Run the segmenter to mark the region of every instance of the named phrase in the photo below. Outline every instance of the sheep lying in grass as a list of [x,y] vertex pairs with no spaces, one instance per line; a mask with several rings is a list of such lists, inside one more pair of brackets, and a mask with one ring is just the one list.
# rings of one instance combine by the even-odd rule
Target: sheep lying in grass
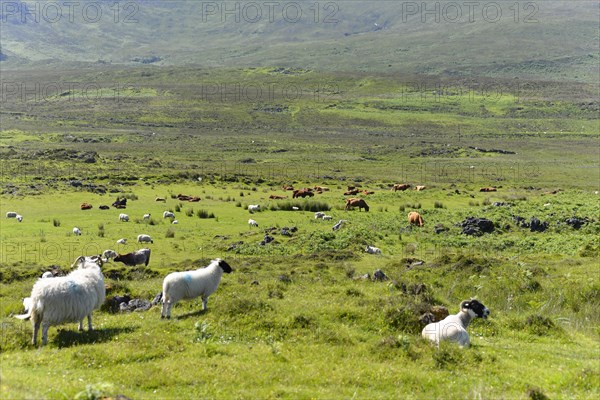
[[100,256],[88,257],[80,256],[73,265],[76,269],[66,276],[49,279],[40,279],[34,284],[31,295],[31,306],[26,314],[15,316],[20,319],[31,319],[33,328],[32,344],[36,345],[39,328],[42,327],[42,345],[47,344],[48,330],[51,325],[57,325],[67,322],[79,322],[79,330],[83,331],[83,320],[87,315],[88,323],[88,330],[92,331],[92,311],[100,307],[105,299],[104,277],[101,271],[102,261]]
[[174,304],[183,299],[190,299],[198,297],[202,297],[203,306],[203,310],[207,310],[208,297],[215,292],[220,282],[223,272],[227,273],[231,273],[232,269],[229,264],[222,260],[217,258],[210,263],[207,267],[191,271],[175,272],[167,275],[163,282],[163,289],[161,318],[171,318],[171,309]]
[[472,299],[461,302],[459,314],[450,315],[441,321],[428,324],[422,331],[422,337],[430,340],[439,346],[440,341],[444,340],[456,342],[462,347],[470,347],[470,340],[467,328],[473,318],[479,317],[485,319],[490,314],[490,310],[477,300]]

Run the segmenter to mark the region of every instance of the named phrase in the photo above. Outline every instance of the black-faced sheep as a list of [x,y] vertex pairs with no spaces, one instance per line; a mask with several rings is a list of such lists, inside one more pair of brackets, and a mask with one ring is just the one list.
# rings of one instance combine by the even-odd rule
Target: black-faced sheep
[[203,310],[207,310],[208,297],[215,292],[218,287],[223,273],[231,273],[232,269],[229,264],[222,260],[217,258],[210,263],[207,267],[191,271],[175,272],[168,274],[163,281],[163,289],[161,318],[171,318],[171,309],[174,304],[183,299],[190,299],[198,297],[202,297]]
[[444,340],[456,342],[462,347],[470,347],[470,338],[466,329],[473,318],[479,317],[485,320],[490,313],[490,310],[477,300],[472,299],[461,302],[460,307],[460,311],[456,314],[450,315],[441,321],[426,325],[422,332],[423,337],[439,345],[440,341]]

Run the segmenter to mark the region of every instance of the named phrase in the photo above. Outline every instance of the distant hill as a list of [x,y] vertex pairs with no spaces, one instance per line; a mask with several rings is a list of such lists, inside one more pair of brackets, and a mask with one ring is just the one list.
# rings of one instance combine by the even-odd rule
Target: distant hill
[[250,2],[165,1],[151,0],[125,1],[103,0],[70,2],[25,2],[15,0],[3,3],[0,12],[0,68],[45,67],[85,63],[180,65],[199,65],[205,67],[261,66],[272,65],[320,70],[410,73],[444,75],[536,78],[593,82],[598,81],[600,5],[596,0],[515,2],[376,1],[371,0]]

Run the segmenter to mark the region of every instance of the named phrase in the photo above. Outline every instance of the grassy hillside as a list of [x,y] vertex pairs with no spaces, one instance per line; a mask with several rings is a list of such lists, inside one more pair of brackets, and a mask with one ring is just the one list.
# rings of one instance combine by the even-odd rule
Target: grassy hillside
[[304,0],[272,6],[254,2],[139,1],[135,2],[79,2],[77,7],[32,5],[17,0],[2,8],[2,52],[6,58],[2,63],[2,68],[49,67],[76,63],[182,65],[196,64],[203,67],[258,66],[277,65],[335,71],[396,72],[458,76],[519,77],[596,82],[598,62],[598,3],[593,1],[579,1],[576,6],[570,1],[518,2],[495,2],[473,6],[451,2],[342,1],[317,3]]
[[[132,398],[471,398],[595,398],[600,391],[598,364],[599,340],[598,224],[598,102],[593,84],[514,79],[336,72],[276,66],[262,68],[130,67],[107,65],[69,69],[3,71],[0,143],[0,250],[1,398],[97,398],[122,394]],[[110,248],[122,253],[141,248],[134,239],[143,232],[154,238],[150,266],[128,267],[112,262],[103,266],[110,297],[127,293],[136,299],[153,300],[166,273],[201,267],[217,256],[227,260],[236,271],[225,277],[203,313],[199,299],[177,304],[171,321],[160,320],[157,306],[146,312],[113,313],[106,306],[94,313],[95,332],[77,333],[75,323],[50,328],[48,347],[39,350],[30,346],[31,325],[12,316],[22,311],[22,301],[41,272],[57,267],[66,272],[77,255],[97,253]],[[473,347],[467,350],[450,345],[437,348],[420,338],[421,316],[435,304],[456,313],[459,302],[475,295],[493,311],[488,321],[475,320],[469,328]],[[344,211],[344,192],[350,185],[375,192],[364,196],[371,211]],[[472,216],[492,220],[495,231],[477,236],[465,235],[458,224]],[[283,184],[299,187],[327,186],[330,190],[306,200],[293,200]],[[536,233],[518,223],[516,217],[549,222],[548,230]],[[428,186],[424,191],[392,192],[389,186],[399,182]],[[99,205],[112,203],[118,195],[129,198],[126,210],[100,210]],[[407,226],[406,213],[419,210],[426,222],[423,228]],[[176,200],[179,193],[202,197],[198,204]],[[366,244],[382,248],[382,257],[364,253]],[[586,220],[578,230],[566,222],[571,216]],[[314,219],[316,209],[326,210],[332,221]],[[24,215],[23,223],[3,216],[10,210]],[[390,278],[381,282],[370,279],[379,268]],[[161,217],[164,210],[174,211],[178,224]],[[248,204],[260,204],[264,211],[249,215]],[[331,226],[341,218],[348,222],[337,232]],[[130,223],[117,220],[120,212],[129,213]],[[281,228],[295,226],[298,230],[288,237]],[[497,192],[479,192],[481,186],[496,186]],[[92,210],[80,211],[82,201],[94,204]],[[247,226],[249,217],[259,221],[259,229]],[[261,246],[266,233],[276,240]],[[79,237],[71,233],[75,225],[84,233]],[[271,194],[288,197],[273,201]],[[115,242],[127,237],[126,246]]]

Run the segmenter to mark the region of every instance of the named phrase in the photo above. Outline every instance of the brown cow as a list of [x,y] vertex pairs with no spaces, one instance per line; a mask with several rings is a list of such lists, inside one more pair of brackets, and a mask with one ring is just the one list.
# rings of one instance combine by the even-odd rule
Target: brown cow
[[416,191],[421,191],[425,189],[427,187],[422,185],[417,185],[415,188]]
[[331,190],[327,187],[320,186],[316,186],[315,185],[314,190],[320,192],[327,191]]
[[88,210],[92,208],[93,206],[90,204],[85,202],[80,205],[81,210]]
[[392,188],[392,189],[394,192],[400,190],[400,191],[404,191],[411,187],[411,185],[409,184],[394,184],[394,185]]
[[424,226],[424,221],[421,215],[417,212],[413,211],[413,212],[408,213],[408,219],[409,225],[416,225],[420,227]]
[[363,207],[367,213],[369,211],[369,207],[365,201],[364,199],[358,198],[348,198],[350,199],[346,199],[346,203],[345,210],[347,211],[351,209],[352,208],[358,207],[360,211]]
[[294,187],[290,185],[286,185],[282,186],[283,190],[287,190],[292,191],[294,190]]
[[375,193],[374,191],[370,191],[366,189],[364,191],[363,189],[363,194],[368,195],[370,195]]
[[496,192],[497,190],[497,188],[495,187],[484,187],[479,190],[481,192]]
[[271,199],[280,200],[288,198],[286,197],[288,196],[274,195],[270,195],[269,198]]
[[297,198],[300,197],[304,198],[307,196],[312,197],[315,195],[314,194],[311,189],[305,189],[307,188],[303,189],[293,190],[293,198]]
[[356,189],[352,189],[345,192],[344,195],[356,195],[358,194],[360,190],[355,188]]

